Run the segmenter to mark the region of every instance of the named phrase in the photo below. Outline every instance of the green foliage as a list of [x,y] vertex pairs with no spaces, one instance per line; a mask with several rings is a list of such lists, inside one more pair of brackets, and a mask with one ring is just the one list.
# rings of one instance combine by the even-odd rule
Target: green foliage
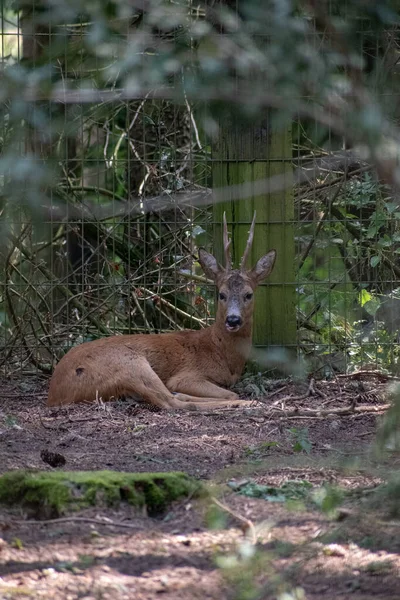
[[326,485],[313,491],[312,497],[313,501],[322,511],[330,516],[336,516],[336,509],[342,504],[344,497],[343,491],[336,487],[328,485]]
[[259,498],[271,502],[285,503],[288,508],[295,510],[301,509],[305,506],[316,507],[331,517],[336,516],[338,507],[342,504],[345,496],[345,492],[339,488],[326,484],[317,488],[312,485],[309,481],[305,480],[286,481],[280,487],[259,484],[249,480],[241,482],[229,482],[229,487],[241,495],[253,498]]
[[312,484],[305,480],[297,480],[295,481],[287,481],[279,487],[257,484],[250,481],[238,484],[231,482],[228,485],[240,494],[246,496],[254,498],[260,498],[272,502],[303,501],[310,499],[310,492],[312,488]]
[[[308,345],[320,362],[323,355],[328,359],[334,350],[342,352],[345,365],[355,368],[366,363],[375,363],[378,368],[397,369],[398,351],[393,345],[395,334],[400,328],[395,316],[398,311],[394,304],[397,293],[390,282],[393,278],[392,270],[396,264],[400,236],[397,204],[393,200],[390,189],[379,182],[369,173],[364,173],[360,176],[349,177],[339,188],[335,186],[335,192],[330,191],[321,195],[320,210],[326,210],[327,199],[332,199],[330,207],[331,217],[321,229],[315,239],[313,229],[306,223],[302,228],[304,242],[313,243],[313,250],[302,265],[301,273],[303,284],[299,290],[300,321],[308,330],[301,329],[301,336],[306,352]],[[330,174],[327,181],[334,180],[336,176]]]
[[206,522],[208,527],[213,530],[217,530],[226,528],[228,521],[228,516],[227,512],[221,509],[218,505],[214,504],[210,504],[207,510],[206,517]]
[[255,545],[251,544],[248,540],[244,540],[239,546],[236,552],[231,554],[217,557],[216,562],[232,591],[232,599],[237,600],[260,600],[267,597],[272,597],[278,600],[305,600],[305,594],[301,587],[291,588],[285,580],[284,576],[274,567],[274,554],[257,549]]
[[288,431],[291,436],[294,440],[293,447],[293,452],[304,452],[308,454],[310,453],[312,448],[312,444],[309,439],[308,428],[297,429],[299,428],[292,428],[288,430]]
[[258,600],[260,597],[260,585],[257,583],[261,575],[269,577],[270,582],[269,587],[273,589],[277,587],[279,579],[273,567],[271,555],[267,553],[258,551],[250,543],[243,542],[239,547],[237,553],[216,557],[217,566],[221,569],[225,579],[232,589],[234,600]]
[[258,460],[264,457],[269,454],[272,448],[278,448],[279,446],[278,442],[272,441],[267,441],[259,444],[244,447],[244,452],[245,456],[249,458]]
[[18,549],[18,550],[22,550],[24,547],[24,545],[21,539],[17,537],[16,537],[12,539],[11,543],[12,547]]

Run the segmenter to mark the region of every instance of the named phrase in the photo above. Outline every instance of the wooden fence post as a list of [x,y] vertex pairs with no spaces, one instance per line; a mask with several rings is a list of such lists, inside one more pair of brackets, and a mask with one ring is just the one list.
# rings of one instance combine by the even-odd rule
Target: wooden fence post
[[[219,136],[213,145],[213,186],[220,201],[213,206],[214,226],[214,246],[217,257],[222,260],[222,214],[226,211],[229,229],[232,233],[232,252],[234,263],[237,267],[245,246],[254,210],[258,211],[251,260],[253,265],[258,258],[274,247],[277,251],[277,259],[272,276],[258,289],[254,318],[253,341],[256,346],[296,346],[295,285],[294,269],[295,253],[294,228],[294,209],[292,183],[292,152],[291,127],[277,129],[268,118],[254,126],[235,124],[229,120],[221,124]],[[231,190],[226,187],[246,183],[251,185],[258,180],[273,177],[276,183],[276,175],[282,179],[282,189],[268,193],[256,193],[241,200],[233,200]],[[227,188],[222,197],[218,188]]]

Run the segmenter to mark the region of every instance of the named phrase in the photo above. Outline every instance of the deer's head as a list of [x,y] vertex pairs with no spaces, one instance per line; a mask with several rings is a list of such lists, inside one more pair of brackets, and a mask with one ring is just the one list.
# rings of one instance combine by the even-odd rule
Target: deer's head
[[203,249],[199,249],[199,261],[206,275],[214,281],[218,290],[218,306],[217,319],[225,324],[226,331],[236,332],[244,325],[250,323],[254,306],[254,292],[259,283],[271,274],[276,258],[276,250],[271,250],[258,261],[252,269],[248,269],[246,265],[253,241],[256,214],[254,214],[245,251],[243,255],[239,269],[232,269],[232,263],[230,249],[231,240],[229,241],[225,212],[223,222],[224,222],[223,235],[225,258],[225,267],[221,266],[214,257]]

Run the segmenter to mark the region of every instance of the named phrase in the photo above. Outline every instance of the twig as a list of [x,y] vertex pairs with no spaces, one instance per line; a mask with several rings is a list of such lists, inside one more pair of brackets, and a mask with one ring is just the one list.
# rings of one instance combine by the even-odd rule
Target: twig
[[187,319],[194,321],[203,326],[204,326],[204,320],[189,314],[175,306],[156,293],[143,287],[143,291],[149,294],[150,298],[159,300],[161,304],[162,304],[177,314]]
[[224,414],[238,414],[239,410],[243,415],[255,416],[259,415],[271,418],[301,417],[308,418],[318,418],[333,415],[339,416],[358,415],[372,413],[379,414],[389,409],[392,404],[381,404],[383,405],[346,407],[345,409],[298,409],[288,410],[275,408],[268,411],[264,408],[246,406],[242,408],[221,408],[220,411],[211,412],[201,411],[196,411],[190,412],[191,416],[200,416],[223,417]]
[[288,384],[285,385],[275,390],[270,393],[268,393],[268,400],[269,400],[274,396],[278,394],[287,388]]
[[[15,289],[10,287],[10,289],[14,295],[31,308],[33,314],[36,316],[41,327],[44,335],[40,337],[35,330],[32,320],[29,321],[32,333],[36,341],[46,349],[48,353],[56,360],[56,357],[50,346],[49,346],[42,340],[51,337],[48,331],[40,313],[37,307],[34,306],[29,297],[25,297],[21,294]],[[50,372],[50,367],[46,366],[40,370],[42,370],[46,373]]]
[[48,430],[55,431],[67,431],[66,427],[65,427],[61,424],[57,425],[57,427],[53,427],[45,424],[43,421],[41,416],[40,413],[38,414],[40,422],[43,428]]
[[25,525],[44,525],[65,523],[84,522],[98,525],[102,525],[112,527],[118,527],[130,529],[141,529],[137,526],[132,524],[120,522],[110,521],[105,521],[98,519],[86,517],[63,517],[61,518],[45,520],[22,520],[14,521],[14,523]]
[[218,500],[214,497],[212,497],[212,502],[220,508],[229,514],[244,525],[243,532],[250,531],[251,535],[251,541],[253,545],[257,543],[257,538],[255,529],[254,525],[252,521],[242,516],[232,509],[225,504]]
[[10,285],[11,280],[12,256],[16,247],[21,251],[24,239],[28,233],[30,228],[30,223],[23,228],[23,229],[18,237],[13,236],[14,248],[9,253],[6,258],[5,265],[5,297],[7,301],[8,309],[15,327],[21,339],[22,344],[27,354],[28,359],[39,369],[45,373],[50,373],[51,369],[50,366],[42,363],[34,356],[34,351],[30,349],[25,336],[23,328],[20,323],[22,319],[18,317],[13,304],[10,293],[11,288]]
[[[49,270],[41,263],[36,266],[50,282],[54,284],[55,289],[58,289],[72,305],[84,314],[85,312],[85,307],[73,295],[69,288],[60,284]],[[8,233],[9,238],[25,257],[29,262],[34,262],[34,258],[28,250],[24,247],[19,239],[15,237],[12,233]],[[99,320],[92,315],[88,314],[87,319],[96,327],[98,331],[106,335],[110,333],[109,329],[102,324]]]
[[[279,399],[274,403],[275,405],[279,403],[283,404],[287,401],[298,401],[306,399],[312,396],[319,395],[322,399],[327,397],[325,393],[319,390],[315,386],[315,378],[311,377],[308,388],[306,393],[298,396],[293,396],[289,395]],[[271,397],[269,395],[268,399]]]
[[148,321],[144,311],[140,305],[136,294],[135,291],[132,291],[131,296],[133,300],[135,305],[141,316],[146,328],[148,333],[149,332],[153,330],[152,329]]
[[347,178],[348,170],[348,166],[344,172],[340,182],[331,199],[328,200],[327,204],[327,208],[321,217],[317,225],[314,235],[311,239],[304,252],[300,260],[298,271],[300,271],[311,250],[322,227],[332,205],[338,197]]
[[336,375],[337,378],[358,379],[362,377],[370,376],[375,377],[381,381],[381,382],[385,382],[390,380],[393,381],[400,381],[400,377],[395,376],[376,370],[370,370],[364,369],[366,370],[360,370],[352,373],[346,374],[340,374]]
[[68,422],[71,423],[75,423],[91,421],[97,421],[104,420],[105,416],[103,415],[99,415],[101,416],[93,416],[81,418],[73,419],[72,420],[70,416],[68,419]]
[[352,406],[342,409],[306,409],[302,410],[296,409],[288,411],[284,409],[279,413],[276,409],[267,415],[271,416],[282,416],[282,412],[285,417],[291,416],[314,417],[323,417],[332,415],[343,416],[355,414],[380,413],[390,408],[391,404],[383,404],[385,405],[373,406]]
[[11,394],[0,392],[0,398],[21,398],[22,395],[25,398],[35,397],[36,398],[44,397],[46,395],[41,392],[37,393],[27,393],[20,391],[22,392],[18,394],[12,393],[14,394]]

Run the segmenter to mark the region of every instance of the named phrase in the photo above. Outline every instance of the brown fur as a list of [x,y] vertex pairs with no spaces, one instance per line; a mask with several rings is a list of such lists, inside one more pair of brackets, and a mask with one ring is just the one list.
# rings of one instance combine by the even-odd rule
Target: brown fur
[[[237,381],[242,372],[251,348],[253,298],[248,299],[248,294],[252,294],[260,281],[270,274],[275,260],[275,250],[264,256],[252,271],[223,269],[211,255],[201,249],[199,260],[206,274],[214,280],[223,299],[219,300],[216,321],[212,326],[198,331],[186,331],[163,334],[115,336],[85,343],[70,350],[57,365],[51,380],[47,404],[51,406],[94,400],[100,398],[105,401],[124,395],[138,397],[153,405],[164,409],[183,408],[211,408],[237,404],[238,395],[219,386],[231,386]],[[236,331],[228,331],[225,322],[231,311],[242,318],[242,326]]]

